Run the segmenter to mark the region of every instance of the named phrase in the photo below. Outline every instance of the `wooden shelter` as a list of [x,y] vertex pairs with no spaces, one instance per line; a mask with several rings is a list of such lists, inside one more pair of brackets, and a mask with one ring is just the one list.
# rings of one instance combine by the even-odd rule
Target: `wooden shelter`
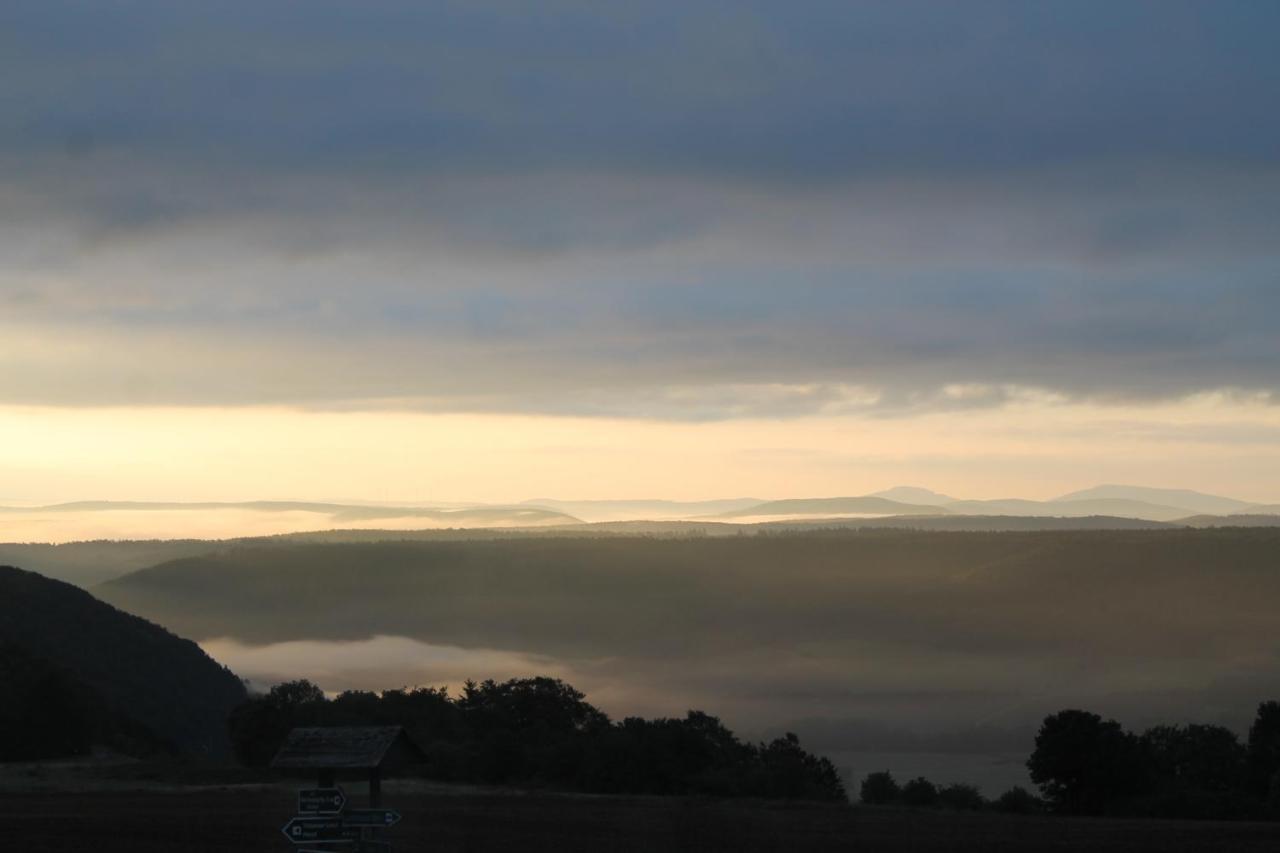
[[320,787],[331,787],[339,773],[366,771],[369,775],[371,806],[379,805],[382,775],[425,761],[425,755],[400,726],[369,726],[365,727],[308,727],[292,729],[271,763],[272,768],[316,772]]

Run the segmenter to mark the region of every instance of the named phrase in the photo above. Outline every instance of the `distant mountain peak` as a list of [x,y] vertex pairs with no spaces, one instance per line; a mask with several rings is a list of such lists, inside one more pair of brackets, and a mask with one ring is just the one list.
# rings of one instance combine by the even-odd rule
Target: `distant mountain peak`
[[888,489],[873,493],[871,497],[878,497],[910,504],[940,506],[956,500],[951,497],[926,488],[913,486],[897,486]]

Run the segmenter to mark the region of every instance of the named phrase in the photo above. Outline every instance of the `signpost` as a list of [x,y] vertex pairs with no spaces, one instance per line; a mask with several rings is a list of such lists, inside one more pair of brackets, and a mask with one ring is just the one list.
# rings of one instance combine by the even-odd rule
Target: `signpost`
[[[425,756],[399,726],[386,727],[305,727],[292,730],[272,761],[272,768],[314,771],[318,780],[315,787],[298,790],[297,813],[282,828],[282,832],[294,846],[297,853],[391,853],[391,845],[384,838],[384,832],[402,821],[400,813],[381,805],[382,772],[425,761]],[[368,772],[369,781],[368,808],[352,808],[351,798],[334,782],[339,772],[350,773],[354,771]]]
[[[303,814],[293,818],[282,828],[282,832],[294,845],[336,843],[356,845],[351,853],[390,853],[390,845],[378,839],[379,831],[392,827],[401,821],[401,815],[393,809],[350,809],[335,814],[308,816]],[[299,803],[304,802],[304,796],[312,791],[300,791]]]

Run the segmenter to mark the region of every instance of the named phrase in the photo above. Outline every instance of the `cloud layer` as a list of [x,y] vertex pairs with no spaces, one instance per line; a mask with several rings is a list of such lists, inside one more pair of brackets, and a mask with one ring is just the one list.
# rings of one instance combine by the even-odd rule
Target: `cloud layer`
[[1273,3],[800,3],[548,3],[221,3],[205,8],[156,2],[74,3],[8,2],[0,26],[0,402],[55,404],[259,404],[625,415],[686,419],[987,405],[1027,397],[1145,400],[1223,388],[1274,394],[1280,350],[1280,68],[1271,43],[1280,15]]

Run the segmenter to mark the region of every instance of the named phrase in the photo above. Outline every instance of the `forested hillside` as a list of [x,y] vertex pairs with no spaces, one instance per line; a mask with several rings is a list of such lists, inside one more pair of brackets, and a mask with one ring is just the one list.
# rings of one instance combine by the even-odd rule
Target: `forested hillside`
[[[45,705],[68,720],[68,748],[60,751],[72,754],[107,730],[123,732],[140,744],[165,744],[178,751],[203,755],[224,755],[229,747],[225,729],[226,714],[247,695],[239,678],[204,654],[198,646],[140,618],[116,610],[75,587],[15,568],[0,567],[0,648],[4,649],[0,666],[14,677],[7,682],[1,711],[20,727],[40,723]],[[123,739],[110,736],[108,746],[127,746]]]
[[[1280,609],[1280,529],[943,533],[844,530],[719,537],[539,538],[250,547],[166,563],[97,588],[103,598],[194,638],[235,638],[240,646],[218,641],[218,653],[244,675],[265,678],[328,672],[327,688],[444,683],[462,648],[471,656],[455,669],[481,677],[553,672],[605,699],[610,710],[671,714],[689,707],[713,707],[736,727],[796,724],[795,730],[822,748],[872,749],[927,733],[935,744],[1004,743],[1010,749],[1025,749],[1025,734],[1043,714],[1081,702],[1140,723],[1183,718],[1240,726],[1242,711],[1280,685],[1280,660],[1275,653],[1275,615]],[[290,641],[363,641],[363,646],[290,645],[257,653],[252,646]]]
[[[547,652],[579,649],[584,635],[604,650],[650,650],[696,638],[784,645],[816,632],[860,633],[918,643],[949,642],[952,634],[968,634],[967,646],[1009,633],[1026,649],[1056,643],[1066,629],[1096,647],[1126,637],[1132,650],[1200,639],[1213,645],[1270,626],[1272,605],[1280,600],[1280,529],[1239,529],[1006,533],[924,533],[912,531],[818,531],[735,537],[653,538],[649,537],[547,538],[248,546],[201,557],[176,560],[122,577],[95,590],[104,599],[197,638],[231,635],[261,643],[299,637],[352,639],[388,632],[427,640],[481,642],[508,648],[534,643]],[[1132,637],[1135,617],[1149,630]]]

